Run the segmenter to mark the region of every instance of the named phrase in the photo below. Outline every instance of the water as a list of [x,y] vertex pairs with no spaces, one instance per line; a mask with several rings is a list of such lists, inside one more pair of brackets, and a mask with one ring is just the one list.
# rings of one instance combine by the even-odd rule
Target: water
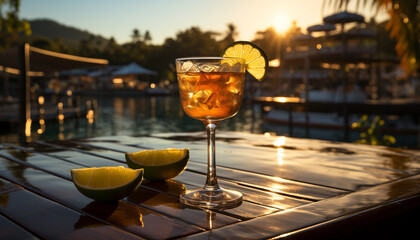
[[[90,123],[85,117],[64,119],[63,123],[59,125],[58,121],[46,121],[45,132],[39,135],[36,132],[39,126],[35,121],[32,128],[33,135],[32,140],[52,140],[61,139],[84,138],[106,136],[130,135],[131,136],[152,134],[156,133],[204,131],[206,127],[198,120],[191,118],[184,113],[178,96],[158,96],[156,97],[104,97],[96,98],[97,104],[95,111],[93,123]],[[237,115],[231,118],[221,121],[217,130],[246,132],[261,134],[267,132],[288,136],[289,130],[287,125],[279,125],[266,123],[262,120],[259,107],[244,102],[241,107]],[[344,130],[334,129],[320,129],[312,128],[309,132],[309,137],[318,139],[336,141],[344,141]],[[397,146],[403,146],[416,147],[417,143],[417,136],[413,135],[394,135],[397,139]],[[18,142],[18,135],[14,132],[2,132],[0,135],[0,142]],[[295,126],[291,136],[305,138],[306,134],[305,128]],[[350,132],[350,141],[354,141],[358,138],[359,132]]]
[[[201,131],[205,130],[204,124],[197,120],[191,118],[184,113],[178,96],[160,96],[156,97],[104,97],[96,98],[97,106],[95,110],[94,119],[93,123],[89,123],[88,119],[84,117],[80,118],[72,118],[64,119],[63,123],[59,125],[58,121],[46,121],[45,130],[41,135],[35,133],[39,127],[38,123],[34,121],[32,128],[33,135],[32,140],[47,140],[81,138],[116,135],[144,135],[163,132],[178,132]],[[256,133],[263,133],[261,118],[253,118],[253,110],[251,106],[243,104],[237,115],[220,123],[217,129],[231,131],[238,131]],[[0,133],[0,142],[17,142],[18,138],[17,133],[11,132],[6,133]]]

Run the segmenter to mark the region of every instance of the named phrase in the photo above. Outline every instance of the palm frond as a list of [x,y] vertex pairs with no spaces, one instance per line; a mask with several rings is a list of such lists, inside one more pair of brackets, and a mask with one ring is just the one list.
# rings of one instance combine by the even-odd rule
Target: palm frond
[[[413,72],[419,70],[420,66],[420,16],[419,12],[420,8],[420,1],[418,0],[356,0],[356,10],[360,5],[361,1],[364,7],[370,2],[370,7],[376,10],[376,15],[382,10],[386,12],[389,16],[389,20],[385,28],[390,31],[389,35],[397,40],[396,50],[400,59],[401,66],[409,72]],[[332,0],[328,2],[333,2],[335,8],[339,10],[344,6],[347,6],[351,0]]]

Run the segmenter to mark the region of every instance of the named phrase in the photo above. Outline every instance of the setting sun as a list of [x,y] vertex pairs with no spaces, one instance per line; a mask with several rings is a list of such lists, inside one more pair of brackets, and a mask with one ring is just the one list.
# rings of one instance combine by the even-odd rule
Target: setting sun
[[287,30],[291,25],[291,19],[289,15],[283,13],[278,13],[274,19],[274,21],[273,25],[277,32],[279,33],[283,33],[287,31]]

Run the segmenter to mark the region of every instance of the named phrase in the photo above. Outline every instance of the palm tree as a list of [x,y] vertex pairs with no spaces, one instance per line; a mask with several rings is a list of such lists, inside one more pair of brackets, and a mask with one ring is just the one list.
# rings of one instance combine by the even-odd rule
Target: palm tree
[[[24,32],[27,36],[31,35],[31,30],[29,22],[28,21],[19,19],[18,14],[20,5],[20,1],[18,0],[10,0],[6,1],[2,0],[0,2],[0,31],[6,30],[7,33]],[[2,8],[6,6],[6,11]]]
[[0,0],[0,51],[10,48],[12,46],[19,44],[20,38],[18,33],[23,33],[27,36],[32,34],[30,23],[27,21],[19,18],[19,12],[20,0]]
[[[401,61],[401,66],[409,72],[412,73],[420,70],[420,17],[419,13],[420,9],[420,0],[356,0],[356,6],[360,6],[361,1],[364,7],[369,3],[372,8],[376,9],[377,12],[384,11],[388,13],[390,19],[389,20],[386,27],[390,32],[390,37],[397,39],[396,49]],[[351,0],[325,0],[323,4],[325,7],[325,1],[327,1],[328,5],[332,5],[338,9],[346,9]]]
[[133,42],[135,43],[140,41],[141,37],[140,31],[136,28],[132,30],[134,31],[133,32],[131,36]]
[[147,29],[144,35],[144,42],[146,43],[150,43],[152,39],[152,38],[150,33]]
[[228,29],[224,38],[225,39],[221,40],[227,44],[234,42],[238,34],[237,27],[232,23],[228,23],[230,24],[227,24]]

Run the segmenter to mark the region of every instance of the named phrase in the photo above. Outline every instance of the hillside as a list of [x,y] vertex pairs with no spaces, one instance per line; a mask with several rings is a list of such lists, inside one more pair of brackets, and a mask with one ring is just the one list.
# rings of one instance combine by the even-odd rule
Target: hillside
[[32,32],[31,39],[40,38],[46,38],[52,40],[52,41],[58,38],[65,44],[72,47],[77,47],[80,41],[84,39],[95,39],[94,41],[100,42],[103,45],[108,42],[108,40],[99,35],[97,35],[78,29],[74,27],[66,26],[57,22],[53,20],[47,19],[37,19],[33,20],[28,20],[31,26]]

